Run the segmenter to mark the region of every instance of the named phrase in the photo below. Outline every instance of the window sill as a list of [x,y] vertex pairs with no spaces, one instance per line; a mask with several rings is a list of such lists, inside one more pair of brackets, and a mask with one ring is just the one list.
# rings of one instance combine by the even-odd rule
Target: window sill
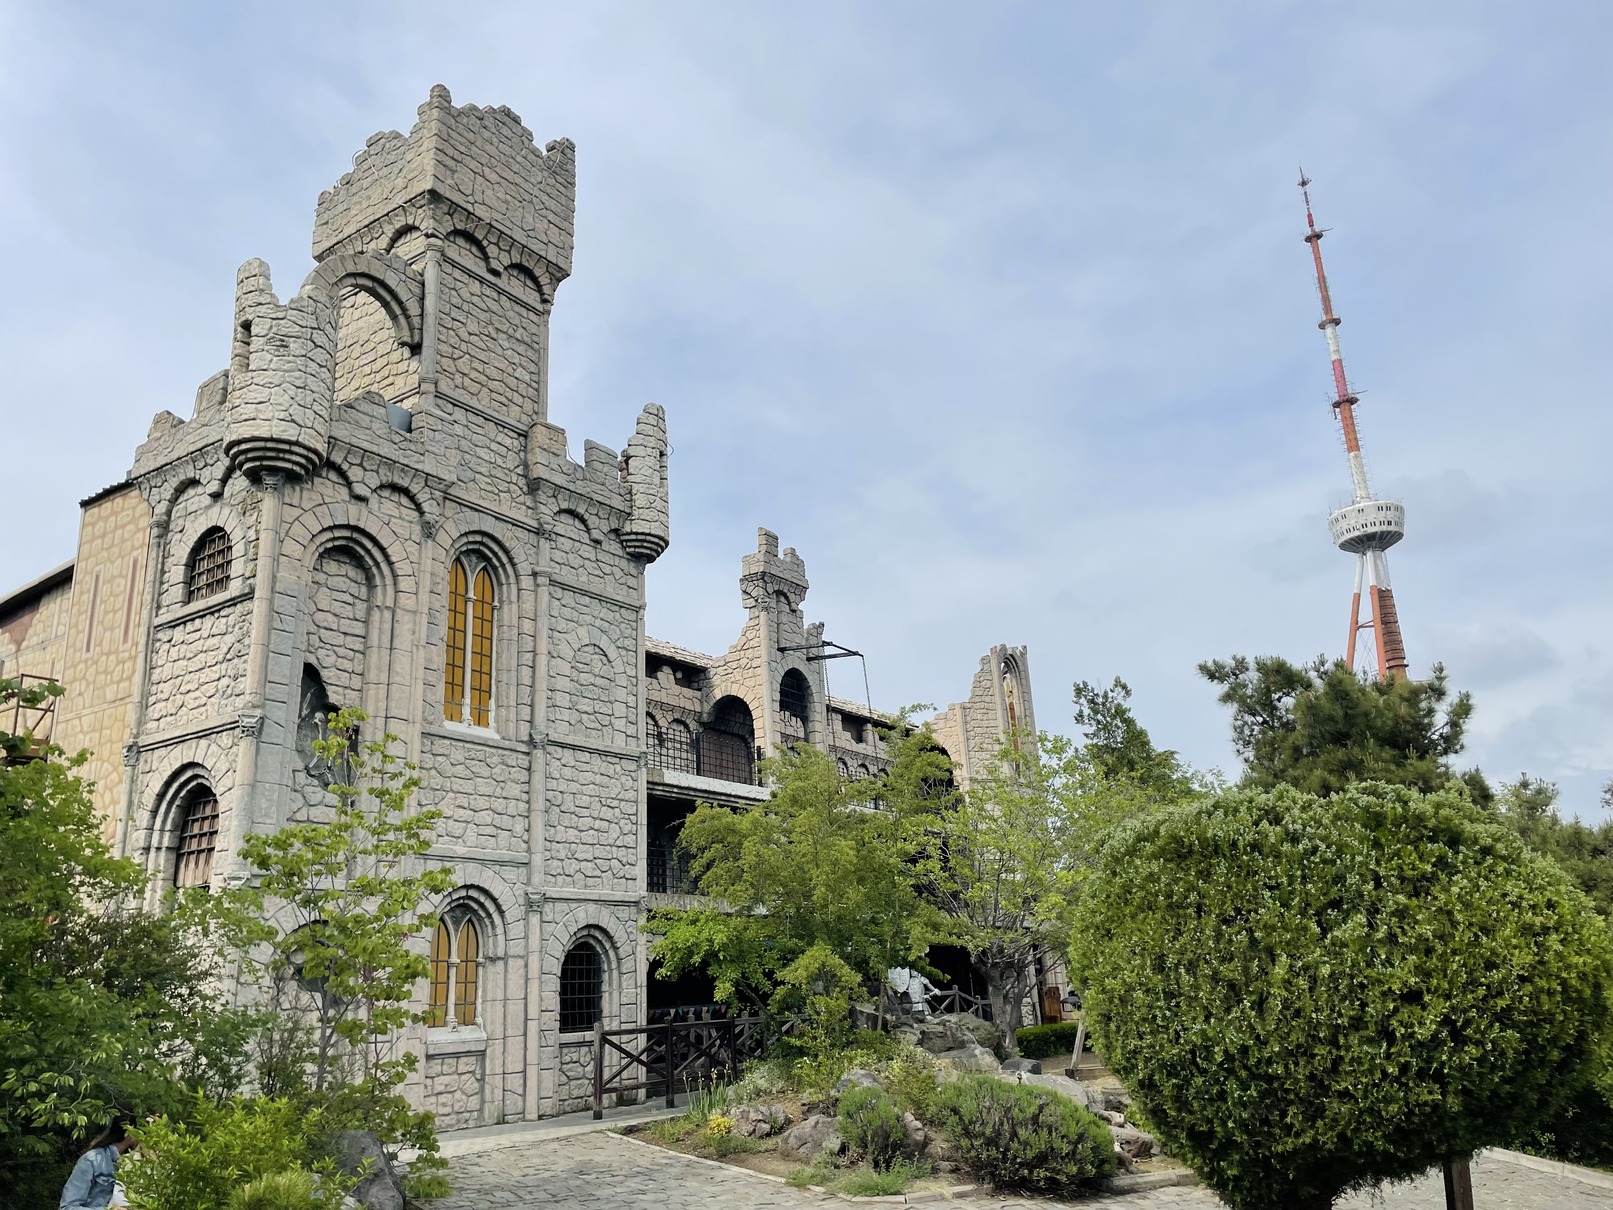
[[528,751],[531,745],[502,737],[496,729],[448,721],[423,728],[425,734],[437,737],[515,751]]
[[170,607],[157,618],[153,626],[153,630],[161,630],[185,623],[193,619],[251,599],[254,594],[254,587],[250,583],[245,586],[197,600]]
[[426,1053],[428,1057],[485,1052],[487,1045],[487,1035],[480,1025],[466,1026],[428,1027],[426,1037]]

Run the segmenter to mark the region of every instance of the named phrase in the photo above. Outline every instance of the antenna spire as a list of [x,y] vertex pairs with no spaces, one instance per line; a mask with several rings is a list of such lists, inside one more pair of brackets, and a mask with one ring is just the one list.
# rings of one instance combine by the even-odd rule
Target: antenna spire
[[[1377,673],[1381,679],[1405,678],[1408,666],[1389,579],[1386,550],[1404,538],[1405,508],[1399,502],[1378,500],[1371,494],[1354,414],[1359,398],[1348,386],[1338,334],[1341,321],[1333,307],[1320,248],[1325,232],[1316,225],[1308,187],[1312,183],[1301,167],[1299,182],[1305,206],[1307,230],[1304,239],[1311,248],[1322,317],[1318,325],[1326,335],[1335,395],[1332,405],[1341,427],[1352,481],[1353,503],[1332,513],[1328,524],[1337,547],[1358,557],[1346,659],[1354,668],[1357,636],[1363,628],[1374,631]],[[1360,605],[1363,587],[1369,594],[1370,620],[1362,621]]]

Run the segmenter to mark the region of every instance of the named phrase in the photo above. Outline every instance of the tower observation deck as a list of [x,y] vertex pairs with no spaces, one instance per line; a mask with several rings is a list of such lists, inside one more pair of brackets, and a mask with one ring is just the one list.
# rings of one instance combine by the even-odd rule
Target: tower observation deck
[[[1405,678],[1408,665],[1389,578],[1386,551],[1405,537],[1405,507],[1400,502],[1376,499],[1371,492],[1353,409],[1360,401],[1346,379],[1338,331],[1341,321],[1334,311],[1319,246],[1325,232],[1316,226],[1308,191],[1310,180],[1301,172],[1299,183],[1305,201],[1307,232],[1304,238],[1311,248],[1322,313],[1319,325],[1328,343],[1335,396],[1331,404],[1341,428],[1352,481],[1353,501],[1329,515],[1329,529],[1336,547],[1358,557],[1345,661],[1355,667],[1357,640],[1362,629],[1373,631],[1376,669],[1380,679]],[[1368,598],[1369,616],[1363,621],[1361,608],[1364,590]]]

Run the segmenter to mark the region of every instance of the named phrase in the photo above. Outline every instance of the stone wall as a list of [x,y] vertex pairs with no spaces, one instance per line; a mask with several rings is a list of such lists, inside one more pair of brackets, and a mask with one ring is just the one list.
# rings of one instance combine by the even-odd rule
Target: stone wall
[[351,288],[343,293],[338,319],[335,378],[335,398],[338,403],[354,399],[365,391],[374,391],[389,399],[396,399],[412,386],[418,373],[418,356],[399,343],[393,322],[374,295]]
[[467,1128],[483,1124],[482,1113],[485,1066],[485,1051],[473,1051],[468,1053],[428,1054],[423,1063],[424,1095],[427,1103],[436,1115],[438,1131]]

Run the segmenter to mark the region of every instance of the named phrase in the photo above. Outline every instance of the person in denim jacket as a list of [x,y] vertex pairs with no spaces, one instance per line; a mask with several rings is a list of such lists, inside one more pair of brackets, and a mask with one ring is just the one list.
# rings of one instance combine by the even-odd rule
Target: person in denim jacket
[[90,1148],[77,1162],[64,1188],[59,1205],[61,1210],[100,1210],[104,1207],[126,1206],[122,1189],[115,1176],[118,1163],[124,1152],[136,1144],[126,1133],[125,1123],[119,1120],[113,1122],[95,1141]]

